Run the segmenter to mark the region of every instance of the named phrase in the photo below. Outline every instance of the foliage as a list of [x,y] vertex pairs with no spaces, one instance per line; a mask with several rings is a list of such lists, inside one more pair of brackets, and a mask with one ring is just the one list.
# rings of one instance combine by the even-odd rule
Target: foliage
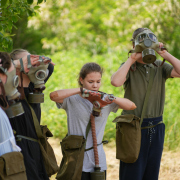
[[180,57],[180,52],[176,50],[180,43],[175,40],[180,38],[179,32],[180,28],[179,24],[180,12],[180,2],[176,0],[161,0],[157,1],[147,0],[128,0],[114,0],[110,1],[106,0],[89,0],[85,1],[81,0],[56,0],[52,1],[48,1],[45,6],[41,6],[41,13],[29,19],[29,26],[36,26],[37,30],[43,31],[46,34],[42,40],[43,48],[51,49],[52,53],[57,51],[74,49],[75,48],[87,50],[93,55],[109,52],[113,49],[117,51],[125,50],[128,51],[131,47],[129,42],[134,30],[139,27],[148,27],[158,36],[159,40],[167,44],[169,51],[173,52],[175,56]]
[[[1,0],[1,6],[2,6],[0,14],[0,41],[1,45],[0,50],[3,51],[10,51],[12,48],[13,44],[12,40],[12,36],[14,36],[14,34],[12,34],[12,27],[17,28],[15,25],[15,23],[19,20],[21,15],[26,13],[27,16],[32,15],[35,11],[35,10],[39,8],[39,6],[36,6],[32,7],[27,3],[33,3],[33,0],[32,1],[30,0]],[[42,2],[42,0],[38,0],[37,2],[38,4]]]

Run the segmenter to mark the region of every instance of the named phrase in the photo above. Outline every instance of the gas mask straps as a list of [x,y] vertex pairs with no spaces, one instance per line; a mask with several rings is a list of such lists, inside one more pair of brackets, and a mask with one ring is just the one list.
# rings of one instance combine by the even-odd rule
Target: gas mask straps
[[43,103],[44,101],[44,94],[42,92],[45,88],[44,81],[48,75],[49,72],[48,69],[47,70],[49,64],[45,64],[44,61],[44,59],[51,61],[51,59],[47,57],[43,56],[39,56],[39,65],[37,66],[32,66],[30,58],[31,55],[28,55],[27,57],[28,63],[27,67],[29,70],[29,72],[27,74],[24,70],[23,61],[21,57],[20,61],[21,67],[21,72],[25,73],[33,84],[34,84],[34,88],[33,93],[30,93],[28,97],[28,102],[31,103]]

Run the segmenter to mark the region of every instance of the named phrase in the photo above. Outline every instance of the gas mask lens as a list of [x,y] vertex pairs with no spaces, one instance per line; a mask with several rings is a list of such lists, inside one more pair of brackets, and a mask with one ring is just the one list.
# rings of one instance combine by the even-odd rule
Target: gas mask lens
[[19,83],[19,77],[17,76],[15,76],[13,81],[13,85],[16,89],[18,87]]
[[141,34],[140,36],[139,34],[138,40],[139,42],[143,42],[144,40],[147,36],[146,34]]
[[42,70],[40,70],[36,72],[35,75],[38,80],[44,80],[46,77],[46,72]]
[[151,41],[156,42],[157,40],[157,38],[154,34],[150,33],[148,35],[146,34],[142,34],[138,36],[138,40],[140,43],[144,41],[148,36]]
[[150,33],[149,34],[149,38],[154,42],[158,41],[157,40],[157,38],[154,34]]

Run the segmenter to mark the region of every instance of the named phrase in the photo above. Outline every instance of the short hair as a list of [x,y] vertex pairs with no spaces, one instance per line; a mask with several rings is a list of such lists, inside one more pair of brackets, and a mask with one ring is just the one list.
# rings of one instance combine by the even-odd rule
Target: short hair
[[[2,68],[3,66],[3,68],[8,70],[11,66],[11,59],[10,55],[6,52],[0,52],[0,57],[1,61],[0,62]],[[0,68],[0,73],[3,73],[4,75],[4,73]]]
[[27,50],[23,49],[17,49],[13,50],[10,54],[11,59],[14,60],[19,59],[17,57],[20,53],[27,52],[29,52]]
[[82,86],[82,85],[80,81],[80,78],[85,79],[86,76],[92,72],[99,72],[101,75],[102,77],[103,69],[99,64],[92,62],[89,63],[87,63],[81,68],[78,79],[78,83],[80,86],[81,88]]

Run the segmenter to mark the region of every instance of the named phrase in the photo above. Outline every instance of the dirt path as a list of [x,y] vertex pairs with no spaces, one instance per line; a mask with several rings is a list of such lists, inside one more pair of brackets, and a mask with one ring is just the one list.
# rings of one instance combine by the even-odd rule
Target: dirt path
[[[180,180],[180,153],[176,152],[164,151],[163,154],[162,158],[161,165],[159,180]],[[114,142],[104,146],[104,149],[106,154],[108,170],[107,171],[107,180],[118,180],[119,168],[119,160],[115,159],[115,151],[116,151]],[[55,154],[57,158],[58,164],[60,163],[62,157],[61,153],[61,149],[59,144],[60,140],[58,139],[54,139],[50,138],[50,141],[49,141],[53,147]],[[55,180],[55,176],[53,176],[52,175],[51,180]]]

